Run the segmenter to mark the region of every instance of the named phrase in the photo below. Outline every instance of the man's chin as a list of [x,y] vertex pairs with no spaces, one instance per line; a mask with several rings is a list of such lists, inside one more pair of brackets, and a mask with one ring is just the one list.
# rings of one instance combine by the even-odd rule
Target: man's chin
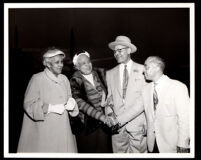
[[117,63],[123,63],[123,61],[121,60],[117,60]]
[[150,81],[150,78],[146,76],[145,75],[145,79]]

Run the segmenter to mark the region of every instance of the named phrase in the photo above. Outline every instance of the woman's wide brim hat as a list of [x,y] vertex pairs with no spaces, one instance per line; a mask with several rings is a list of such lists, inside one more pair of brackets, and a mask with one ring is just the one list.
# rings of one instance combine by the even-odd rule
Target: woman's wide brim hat
[[128,37],[124,36],[117,36],[114,42],[110,42],[108,45],[110,49],[114,50],[116,45],[121,45],[129,47],[131,49],[131,53],[133,53],[137,51],[137,47],[133,44],[132,44],[130,39]]

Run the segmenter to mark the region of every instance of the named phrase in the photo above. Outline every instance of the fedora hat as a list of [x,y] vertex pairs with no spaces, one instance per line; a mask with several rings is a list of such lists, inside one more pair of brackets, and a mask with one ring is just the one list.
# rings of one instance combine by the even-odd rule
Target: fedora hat
[[131,53],[132,53],[136,52],[137,48],[135,45],[131,43],[131,41],[128,37],[124,36],[117,36],[114,42],[110,42],[108,45],[110,49],[114,50],[116,45],[123,45],[129,47],[131,49]]

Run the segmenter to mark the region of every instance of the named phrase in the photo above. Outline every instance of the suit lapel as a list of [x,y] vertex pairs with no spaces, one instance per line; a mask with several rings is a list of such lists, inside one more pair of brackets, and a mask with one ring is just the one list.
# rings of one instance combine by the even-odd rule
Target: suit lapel
[[154,114],[153,99],[153,84],[152,82],[148,84],[145,90],[143,90],[144,108],[145,106],[146,113],[148,116],[149,117],[153,120],[154,120],[155,114]]
[[122,92],[123,92],[121,88],[121,86],[120,82],[121,84],[120,80],[120,76],[119,69],[120,71],[120,66],[119,64],[114,73],[114,74],[113,78],[114,76],[113,83],[114,81],[116,88],[117,86],[117,90],[120,96],[121,98],[122,96]]
[[130,93],[134,90],[136,82],[139,78],[139,74],[141,74],[139,70],[138,71],[138,67],[132,60],[132,65],[129,77],[129,78],[126,94],[126,99],[130,96],[132,96]]
[[[150,107],[152,117],[154,120],[155,114],[154,108],[153,99],[154,87],[154,83],[152,82],[150,86],[151,93],[150,91],[149,93],[151,94],[147,96],[151,97],[150,98],[150,103],[151,109]],[[158,106],[157,105],[157,107],[158,107]]]
[[170,84],[169,82],[169,78],[167,76],[165,80],[165,81],[163,85],[164,85],[161,89],[160,93],[159,102],[157,106],[158,111],[159,111],[161,107],[162,107],[164,102],[165,102],[166,95]]
[[127,89],[126,93],[126,97],[127,97],[130,89],[132,89],[134,84],[132,83],[135,81],[135,77],[134,68],[135,66],[133,62],[132,65],[129,77]]

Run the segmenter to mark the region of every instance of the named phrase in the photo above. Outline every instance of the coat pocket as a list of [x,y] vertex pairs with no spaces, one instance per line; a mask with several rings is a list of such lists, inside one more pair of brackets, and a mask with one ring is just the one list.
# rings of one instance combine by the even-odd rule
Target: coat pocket
[[135,129],[131,131],[128,131],[127,129],[127,131],[134,140],[142,141],[140,140],[142,140],[145,135],[146,137],[147,132],[147,128],[146,125],[143,124],[143,125],[135,127]]

